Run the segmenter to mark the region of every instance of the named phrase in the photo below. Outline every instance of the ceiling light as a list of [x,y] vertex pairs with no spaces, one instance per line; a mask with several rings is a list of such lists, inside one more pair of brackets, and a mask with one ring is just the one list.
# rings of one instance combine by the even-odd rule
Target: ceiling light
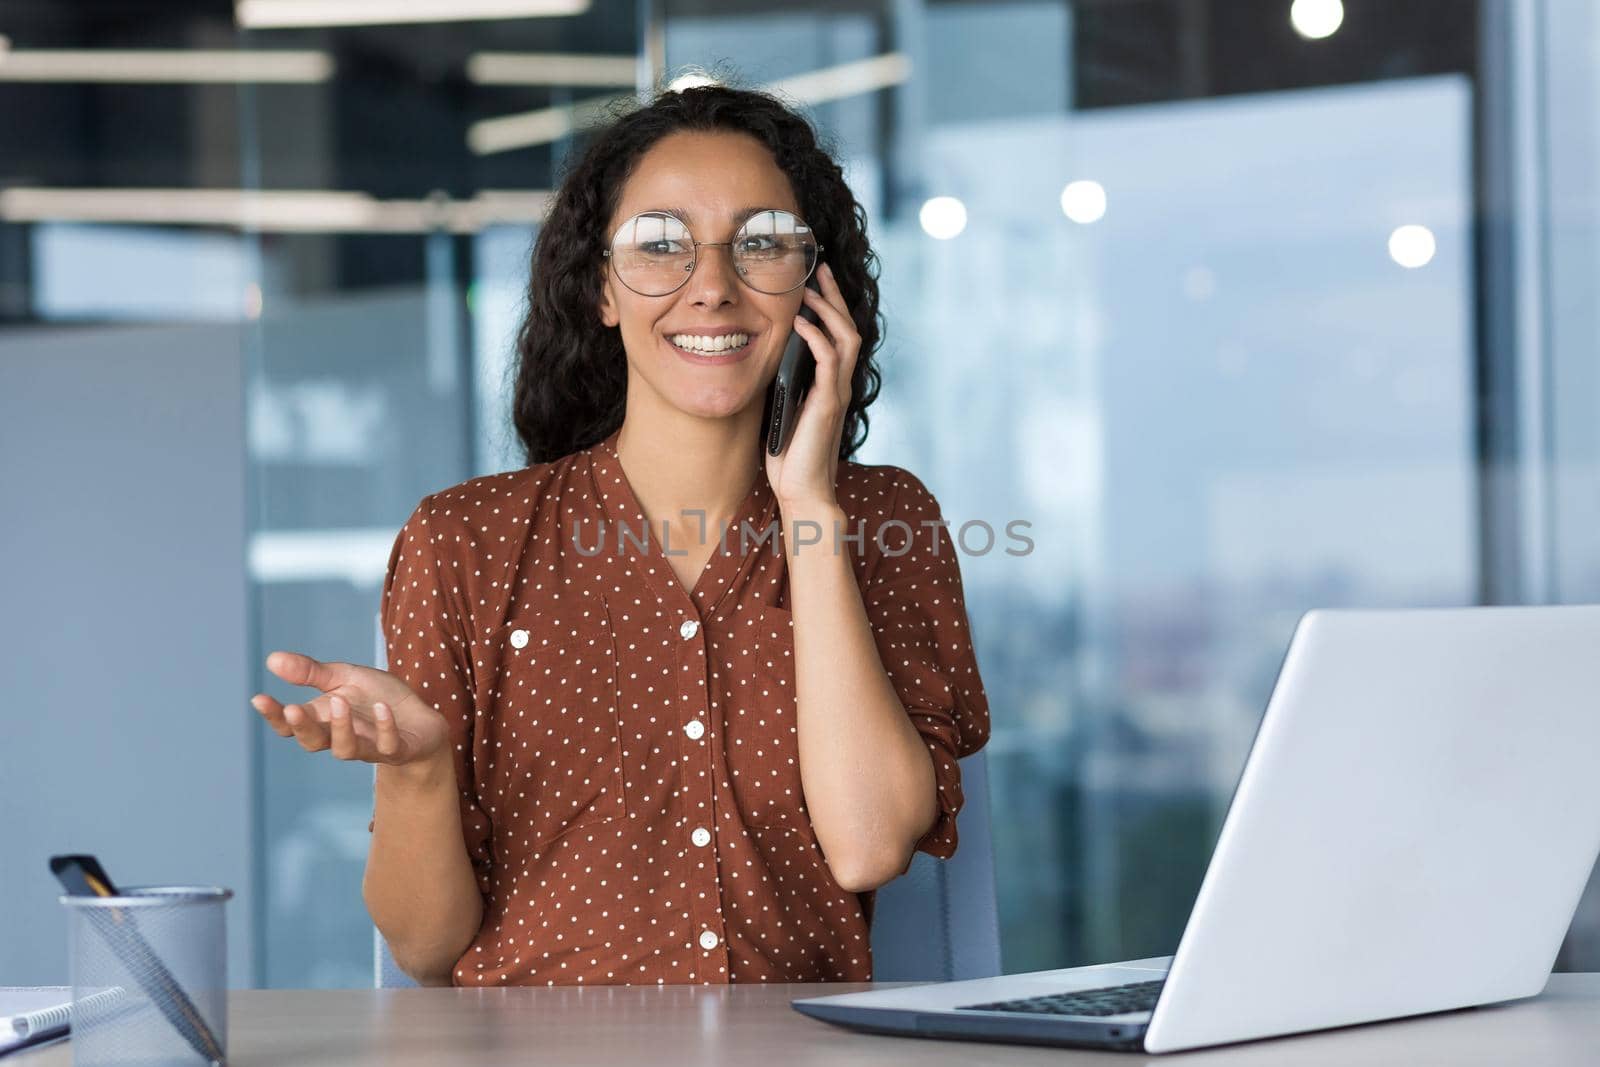
[[442,197],[412,200],[381,200],[360,192],[326,191],[272,191],[237,189],[127,188],[79,189],[12,187],[0,189],[0,220],[11,222],[79,222],[83,223],[228,227],[250,232],[313,233],[342,232],[392,233],[475,232],[495,224],[535,224],[544,219],[552,193],[542,190],[482,191],[468,201]]
[[176,50],[92,50],[0,49],[0,82],[121,83],[316,83],[328,80],[334,72],[334,60],[328,53],[317,51]]
[[1398,226],[1391,234],[1388,240],[1388,250],[1391,257],[1400,266],[1410,269],[1420,268],[1431,261],[1436,251],[1436,240],[1431,230],[1424,226],[1415,224]]
[[1068,183],[1060,195],[1060,205],[1063,212],[1070,220],[1082,224],[1092,224],[1104,216],[1108,204],[1105,189],[1099,182],[1091,180],[1079,180]]
[[687,89],[718,84],[717,79],[701,71],[690,71],[679,75],[671,79],[666,87],[668,92],[681,92]]
[[[610,117],[609,106],[623,96],[597,96],[568,105],[561,105],[477,121],[468,128],[467,142],[473,153],[484,155],[550,143],[580,129]],[[903,53],[888,53],[875,57],[829,67],[768,83],[760,87],[805,106],[882,89],[908,80],[911,72],[910,58]],[[693,85],[714,84],[716,80],[702,72],[691,70],[668,82],[668,91],[680,91]]]
[[475,122],[469,126],[467,137],[469,147],[476,154],[483,155],[552,142],[610,116],[610,107],[619,100],[629,98],[632,94],[625,96],[607,95],[591,97],[571,104],[544,108]]
[[1341,0],[1293,0],[1290,11],[1290,20],[1294,29],[1304,38],[1318,40],[1329,37],[1339,29],[1343,20],[1344,12]]
[[967,221],[967,212],[963,202],[957,198],[949,196],[936,196],[925,201],[919,210],[919,224],[928,235],[941,240],[951,239],[959,235],[965,228]]
[[538,86],[632,87],[637,83],[638,57],[631,55],[606,56],[563,53],[523,53],[486,52],[470,55],[467,64],[467,77],[476,84]]
[[235,20],[240,27],[249,29],[370,25],[490,20],[577,15],[587,12],[590,0],[236,0]]
[[911,60],[905,53],[894,52],[817,70],[774,81],[762,87],[768,91],[789,97],[802,104],[814,104],[880,90],[907,81],[911,74]]

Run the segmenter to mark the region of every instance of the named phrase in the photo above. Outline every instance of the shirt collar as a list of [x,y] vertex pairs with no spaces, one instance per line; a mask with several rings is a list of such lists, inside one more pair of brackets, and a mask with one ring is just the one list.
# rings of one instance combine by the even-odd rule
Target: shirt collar
[[[741,543],[740,522],[748,523],[755,539],[773,523],[777,512],[775,497],[768,480],[763,455],[751,488],[735,512],[724,535],[724,551],[715,552],[707,564],[701,580],[695,587],[696,599],[701,610],[709,614],[734,585],[733,575],[751,565],[751,556],[758,551],[773,551],[771,541]],[[605,517],[618,526],[625,526],[636,538],[648,523],[620,463],[617,446],[621,425],[588,450],[595,491],[600,499]],[[648,557],[655,565],[656,576],[663,579],[664,592],[679,596],[689,595],[670,568],[660,544],[660,521],[651,526]],[[626,554],[635,555],[638,551],[630,541]]]

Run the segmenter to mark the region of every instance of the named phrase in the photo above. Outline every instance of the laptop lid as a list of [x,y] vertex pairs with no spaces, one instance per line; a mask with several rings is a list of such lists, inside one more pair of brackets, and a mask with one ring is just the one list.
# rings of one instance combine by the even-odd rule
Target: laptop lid
[[1144,1041],[1147,1050],[1161,1052],[1532,996],[1542,989],[1600,849],[1600,605],[1371,611],[1327,610],[1305,614],[1294,635]]

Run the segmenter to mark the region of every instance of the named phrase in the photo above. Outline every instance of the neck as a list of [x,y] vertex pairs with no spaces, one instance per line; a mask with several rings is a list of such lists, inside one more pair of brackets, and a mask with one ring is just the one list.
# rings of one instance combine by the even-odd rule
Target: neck
[[700,418],[674,409],[641,411],[630,401],[616,444],[618,459],[638,501],[651,522],[697,530],[703,513],[709,536],[714,537],[717,527],[730,521],[756,481],[762,457],[758,438],[761,410],[757,405],[728,418]]

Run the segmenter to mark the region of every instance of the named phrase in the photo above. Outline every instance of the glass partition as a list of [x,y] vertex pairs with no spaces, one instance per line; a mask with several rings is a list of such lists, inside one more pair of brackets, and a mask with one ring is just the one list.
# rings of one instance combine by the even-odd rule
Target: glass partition
[[[631,19],[619,23],[600,5],[580,17],[448,23],[295,27],[252,25],[241,43],[255,54],[305,48],[329,56],[336,75],[316,88],[253,85],[241,97],[241,149],[257,216],[246,225],[260,283],[253,316],[249,401],[254,514],[250,579],[258,602],[257,664],[274,648],[296,649],[327,659],[373,662],[382,579],[396,531],[423,496],[468,478],[521,465],[508,424],[512,342],[523,304],[531,246],[556,171],[575,141],[564,121],[582,101],[634,95],[637,47]],[[262,981],[271,986],[347,986],[372,984],[372,928],[360,895],[371,807],[371,767],[314,757],[263,733],[259,770]]]

